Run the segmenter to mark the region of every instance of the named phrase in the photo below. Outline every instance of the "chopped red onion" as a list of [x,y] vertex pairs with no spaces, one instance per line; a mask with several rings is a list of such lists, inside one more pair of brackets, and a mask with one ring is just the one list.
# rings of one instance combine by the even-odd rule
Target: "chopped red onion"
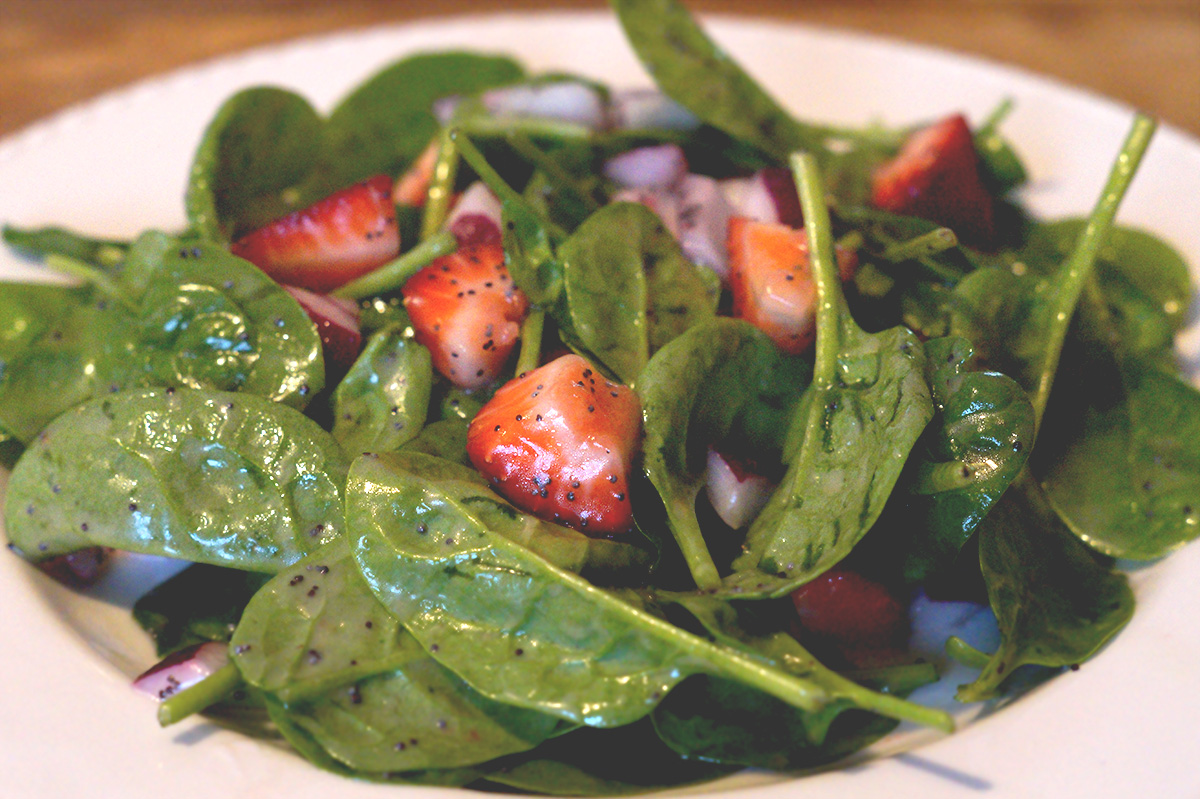
[[634,148],[610,159],[604,164],[603,175],[626,188],[670,189],[676,186],[687,172],[687,160],[683,149],[674,143]]
[[658,216],[672,236],[678,238],[680,230],[680,197],[674,192],[646,189],[637,189],[631,188],[618,191],[611,198],[613,202],[630,202],[643,204]]
[[316,326],[321,340],[328,373],[335,375],[344,375],[357,357],[361,346],[361,337],[357,304],[351,300],[330,295],[315,293],[299,287],[284,285],[285,289],[296,299]]
[[711,268],[725,283],[729,274],[727,242],[728,221],[732,210],[717,181],[708,176],[689,174],[682,181],[679,188],[680,202],[680,215],[679,240],[684,253],[692,262]]
[[736,530],[750,523],[764,507],[775,488],[775,482],[764,476],[748,472],[744,465],[729,461],[715,449],[709,448],[707,464],[706,494],[715,511],[728,526]]
[[172,654],[136,678],[132,683],[135,689],[161,701],[194,685],[228,664],[230,660],[227,643],[208,642],[191,646]]
[[613,127],[619,129],[651,129],[692,130],[700,126],[700,120],[685,108],[657,90],[649,88],[618,90],[611,95],[610,120]]
[[445,222],[445,228],[453,234],[461,246],[472,243],[495,242],[501,241],[501,203],[494,193],[481,181],[475,181],[459,196]]
[[605,107],[599,92],[592,86],[576,81],[561,81],[552,83],[516,85],[490,90],[481,95],[481,101],[488,111],[498,116],[539,117],[574,123],[593,128],[601,128],[605,121]]

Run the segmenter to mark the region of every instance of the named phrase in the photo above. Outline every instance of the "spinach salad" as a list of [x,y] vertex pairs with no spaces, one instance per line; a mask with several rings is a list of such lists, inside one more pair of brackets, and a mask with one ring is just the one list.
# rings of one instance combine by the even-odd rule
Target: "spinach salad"
[[1079,219],[1033,220],[1019,204],[1025,168],[1001,132],[1006,106],[972,129],[960,115],[897,129],[833,127],[795,117],[726,55],[676,0],[611,0],[629,42],[658,88],[632,91],[564,73],[531,75],[511,57],[465,52],[418,53],[381,70],[322,116],[299,94],[271,87],[245,88],[222,105],[197,146],[185,202],[188,228],[103,241],[60,228],[4,229],[6,242],[74,282],[6,284],[0,290],[0,445],[12,470],[3,511],[11,551],[56,574],[94,580],[113,550],[177,558],[193,564],[145,595],[133,610],[165,659],[137,681],[159,696],[163,724],[200,712],[282,739],[319,767],[367,780],[573,795],[627,793],[708,780],[748,767],[801,773],[861,751],[905,722],[951,732],[953,716],[907,698],[941,675],[906,646],[913,602],[975,602],[995,616],[994,647],[950,637],[944,651],[977,675],[957,690],[962,703],[1002,700],[1092,656],[1131,619],[1135,599],[1117,560],[1154,561],[1196,537],[1200,502],[1200,395],[1174,362],[1173,345],[1192,295],[1186,263],[1153,234],[1116,225],[1116,210],[1152,137],[1154,122],[1136,116],[1093,210]]

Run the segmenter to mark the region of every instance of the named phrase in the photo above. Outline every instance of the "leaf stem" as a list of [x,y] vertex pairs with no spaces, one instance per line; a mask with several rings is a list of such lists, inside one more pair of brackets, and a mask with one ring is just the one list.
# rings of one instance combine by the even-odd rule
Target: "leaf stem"
[[538,367],[541,355],[541,348],[545,319],[545,311],[535,310],[529,313],[522,325],[521,332],[521,347],[516,367],[517,375],[524,374]]
[[800,198],[808,242],[809,257],[817,290],[816,329],[816,352],[813,381],[816,386],[828,387],[834,382],[840,345],[840,319],[845,300],[835,259],[831,220],[825,198],[822,178],[816,156],[811,153],[800,152],[791,154],[790,163]]
[[437,258],[455,251],[457,244],[455,237],[448,231],[441,231],[417,245],[407,252],[385,265],[334,290],[332,294],[337,297],[358,300],[380,295],[400,288],[414,274]]
[[1080,295],[1092,271],[1100,249],[1105,244],[1119,206],[1147,149],[1156,127],[1156,121],[1139,113],[1134,120],[1097,202],[1072,252],[1058,276],[1054,301],[1051,307],[1051,325],[1033,401],[1038,428],[1046,408],[1068,328]]
[[130,292],[120,286],[107,274],[95,266],[79,259],[57,253],[48,253],[44,259],[45,265],[52,270],[85,282],[93,286],[108,298],[128,309],[133,309],[134,305],[130,298]]
[[444,224],[448,215],[457,176],[460,157],[456,143],[450,135],[448,130],[443,130],[439,138],[439,149],[421,219],[420,240],[425,241],[435,236]]
[[163,700],[158,706],[157,717],[161,726],[168,726],[178,722],[189,716],[202,711],[226,697],[243,683],[240,671],[234,663],[228,663],[197,683]]
[[910,239],[894,242],[888,245],[880,255],[883,259],[893,263],[898,263],[909,260],[926,258],[957,246],[958,242],[956,235],[950,228],[940,227]]

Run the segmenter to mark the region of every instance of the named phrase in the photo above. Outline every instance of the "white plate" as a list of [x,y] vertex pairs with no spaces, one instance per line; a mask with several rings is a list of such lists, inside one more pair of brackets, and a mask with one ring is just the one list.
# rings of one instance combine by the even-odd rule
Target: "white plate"
[[[455,46],[512,52],[533,68],[570,68],[620,86],[647,82],[611,18],[593,15],[539,14],[460,19],[341,35],[262,50],[151,81],[56,116],[0,144],[0,221],[23,225],[59,223],[99,234],[129,236],[146,227],[178,228],[184,223],[181,200],[192,149],[219,103],[237,88],[264,82],[293,87],[326,109],[348,88],[402,53]],[[802,791],[804,797],[1051,797],[1200,796],[1200,688],[1200,545],[1134,575],[1140,607],[1132,623],[1100,656],[1002,711],[907,753],[805,778],[800,785],[778,777],[739,776],[702,790],[731,790],[770,799]],[[80,597],[51,584],[12,557],[0,557],[0,633],[6,657],[0,663],[0,795],[12,799],[96,797],[200,799],[336,795],[344,799],[442,793],[436,790],[367,785],[329,775],[270,745],[194,721],[163,731],[155,723],[152,703],[130,692],[127,679],[151,661],[150,645],[133,630],[121,598],[109,601]],[[1024,199],[1040,215],[1077,214],[1091,208],[1132,113],[1102,99],[1001,66],[875,39],[770,22],[720,19],[710,25],[721,43],[803,118],[857,125],[876,118],[900,125],[962,109],[976,122],[1006,96],[1017,106],[1004,128],[1031,166],[1033,181]],[[1121,222],[1152,228],[1200,266],[1200,144],[1175,131],[1161,130],[1121,212]],[[1194,317],[1181,345],[1193,376],[1200,370],[1200,333]],[[0,274],[20,273],[24,265],[7,252],[0,253]]]

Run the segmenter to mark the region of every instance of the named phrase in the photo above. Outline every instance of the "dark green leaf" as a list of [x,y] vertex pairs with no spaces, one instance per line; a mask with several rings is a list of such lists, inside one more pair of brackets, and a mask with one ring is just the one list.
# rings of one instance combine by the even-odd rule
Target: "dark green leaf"
[[371,337],[344,379],[335,388],[333,396],[334,410],[333,435],[347,452],[388,451],[398,448],[419,434],[427,415],[433,379],[431,359],[427,349],[409,338],[401,328],[389,328],[378,332]]

